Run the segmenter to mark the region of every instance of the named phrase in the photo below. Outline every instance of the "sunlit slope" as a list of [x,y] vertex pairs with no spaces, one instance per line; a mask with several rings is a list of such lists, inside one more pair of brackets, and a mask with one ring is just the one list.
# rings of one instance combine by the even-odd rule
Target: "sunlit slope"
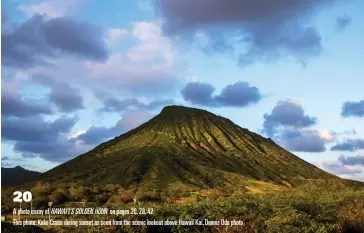
[[245,180],[254,180],[268,182],[290,186],[303,179],[328,179],[336,177],[308,163],[282,148],[270,140],[240,127],[227,119],[203,110],[178,106],[167,106],[155,117],[141,126],[100,145],[89,152],[79,156],[41,175],[40,179],[46,181],[68,182],[81,181],[86,184],[99,183],[111,183],[120,184],[126,188],[131,187],[145,188],[157,190],[177,185],[193,189],[199,188],[204,189],[212,188],[225,190],[225,188],[243,184]]

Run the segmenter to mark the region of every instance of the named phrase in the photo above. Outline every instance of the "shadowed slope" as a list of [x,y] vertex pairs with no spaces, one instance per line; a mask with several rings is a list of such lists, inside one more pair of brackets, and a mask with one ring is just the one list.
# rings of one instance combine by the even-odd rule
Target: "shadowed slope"
[[30,171],[23,168],[19,166],[17,166],[13,168],[9,168],[1,167],[1,175],[2,177],[1,182],[1,186],[7,186],[20,184],[28,180],[34,179],[34,178],[38,177],[41,173],[34,171]]

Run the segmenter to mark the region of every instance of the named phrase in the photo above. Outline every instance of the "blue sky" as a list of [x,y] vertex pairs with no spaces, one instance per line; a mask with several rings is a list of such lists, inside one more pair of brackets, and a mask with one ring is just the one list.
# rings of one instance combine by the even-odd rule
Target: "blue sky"
[[342,177],[364,180],[364,99],[363,93],[364,79],[363,55],[360,48],[364,37],[363,15],[360,9],[364,8],[363,1],[326,0],[302,2],[298,0],[261,1],[264,6],[248,0],[228,0],[229,4],[222,4],[218,1],[167,0],[111,1],[82,0],[16,1],[2,2],[2,166],[11,167],[19,165],[32,170],[45,171],[91,149],[99,143],[134,128],[159,113],[164,105],[175,104],[203,108],[228,118],[243,127],[271,138],[295,154],[319,167]]

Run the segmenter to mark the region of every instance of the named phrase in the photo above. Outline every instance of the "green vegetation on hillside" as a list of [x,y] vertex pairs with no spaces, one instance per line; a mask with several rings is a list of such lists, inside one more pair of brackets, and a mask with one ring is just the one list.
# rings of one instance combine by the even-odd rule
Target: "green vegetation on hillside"
[[245,180],[252,179],[290,186],[304,179],[331,179],[336,177],[327,173],[304,161],[280,147],[272,141],[238,126],[226,118],[220,117],[203,110],[176,106],[168,106],[163,109],[161,113],[148,122],[129,132],[102,144],[89,152],[79,156],[41,175],[38,180],[49,182],[72,182],[81,181],[85,184],[106,184],[110,183],[118,184],[127,189],[143,189],[143,191],[163,190],[175,185],[183,186],[189,191],[212,188],[230,191],[237,186],[243,186]]
[[[106,185],[83,186],[75,183],[66,185],[45,183],[37,183],[31,190],[34,195],[33,208],[46,209],[48,201],[54,201],[54,207],[90,207],[105,206],[115,209],[124,209],[133,207],[154,208],[154,215],[132,215],[108,217],[92,216],[91,219],[113,219],[118,220],[122,219],[137,220],[154,219],[159,220],[198,219],[221,220],[243,220],[245,225],[232,227],[218,226],[195,226],[191,227],[181,226],[123,226],[101,227],[91,226],[71,229],[75,232],[191,232],[270,232],[274,233],[297,232],[364,233],[364,187],[363,183],[339,179],[331,180],[308,180],[294,188],[281,186],[269,183],[251,181],[249,189],[237,190],[229,195],[223,193],[218,190],[201,190],[197,192],[185,193],[184,198],[175,198],[165,197],[158,199],[145,198],[141,192],[137,194],[124,189],[119,185],[110,184]],[[5,189],[2,193],[2,214],[11,213],[13,207],[19,207],[11,202],[13,189]],[[51,227],[57,232],[68,232],[70,227]],[[80,218],[83,216],[64,216],[68,218]],[[23,203],[23,208],[27,208],[26,203]]]
[[[152,218],[157,220],[198,219],[219,220],[223,218],[228,220],[239,219],[244,221],[245,225],[236,227],[214,226],[165,226],[103,227],[74,228],[72,232],[254,232],[289,233],[293,232],[348,233],[364,233],[364,183],[341,179],[322,170],[308,163],[277,145],[271,140],[242,128],[225,118],[217,116],[204,110],[175,106],[164,107],[160,114],[141,126],[100,145],[92,150],[40,175],[36,180],[19,185],[2,189],[2,213],[11,215],[13,209],[19,205],[12,202],[14,190],[31,191],[33,195],[33,208],[41,209],[46,208],[49,201],[53,202],[55,207],[65,207],[88,206],[93,207],[104,206],[121,209],[136,206],[155,209],[154,215],[129,215],[123,217],[129,219],[139,219]],[[69,227],[55,227],[55,232],[69,232]],[[26,208],[27,202],[21,207]],[[96,215],[91,218],[101,218]]]

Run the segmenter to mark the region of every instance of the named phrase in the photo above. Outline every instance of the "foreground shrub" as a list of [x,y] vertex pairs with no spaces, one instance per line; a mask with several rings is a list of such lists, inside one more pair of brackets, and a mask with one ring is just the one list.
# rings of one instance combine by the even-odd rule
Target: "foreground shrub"
[[339,212],[339,217],[341,221],[342,225],[342,232],[347,233],[364,233],[364,198],[360,199],[355,199],[347,202],[343,204]]

